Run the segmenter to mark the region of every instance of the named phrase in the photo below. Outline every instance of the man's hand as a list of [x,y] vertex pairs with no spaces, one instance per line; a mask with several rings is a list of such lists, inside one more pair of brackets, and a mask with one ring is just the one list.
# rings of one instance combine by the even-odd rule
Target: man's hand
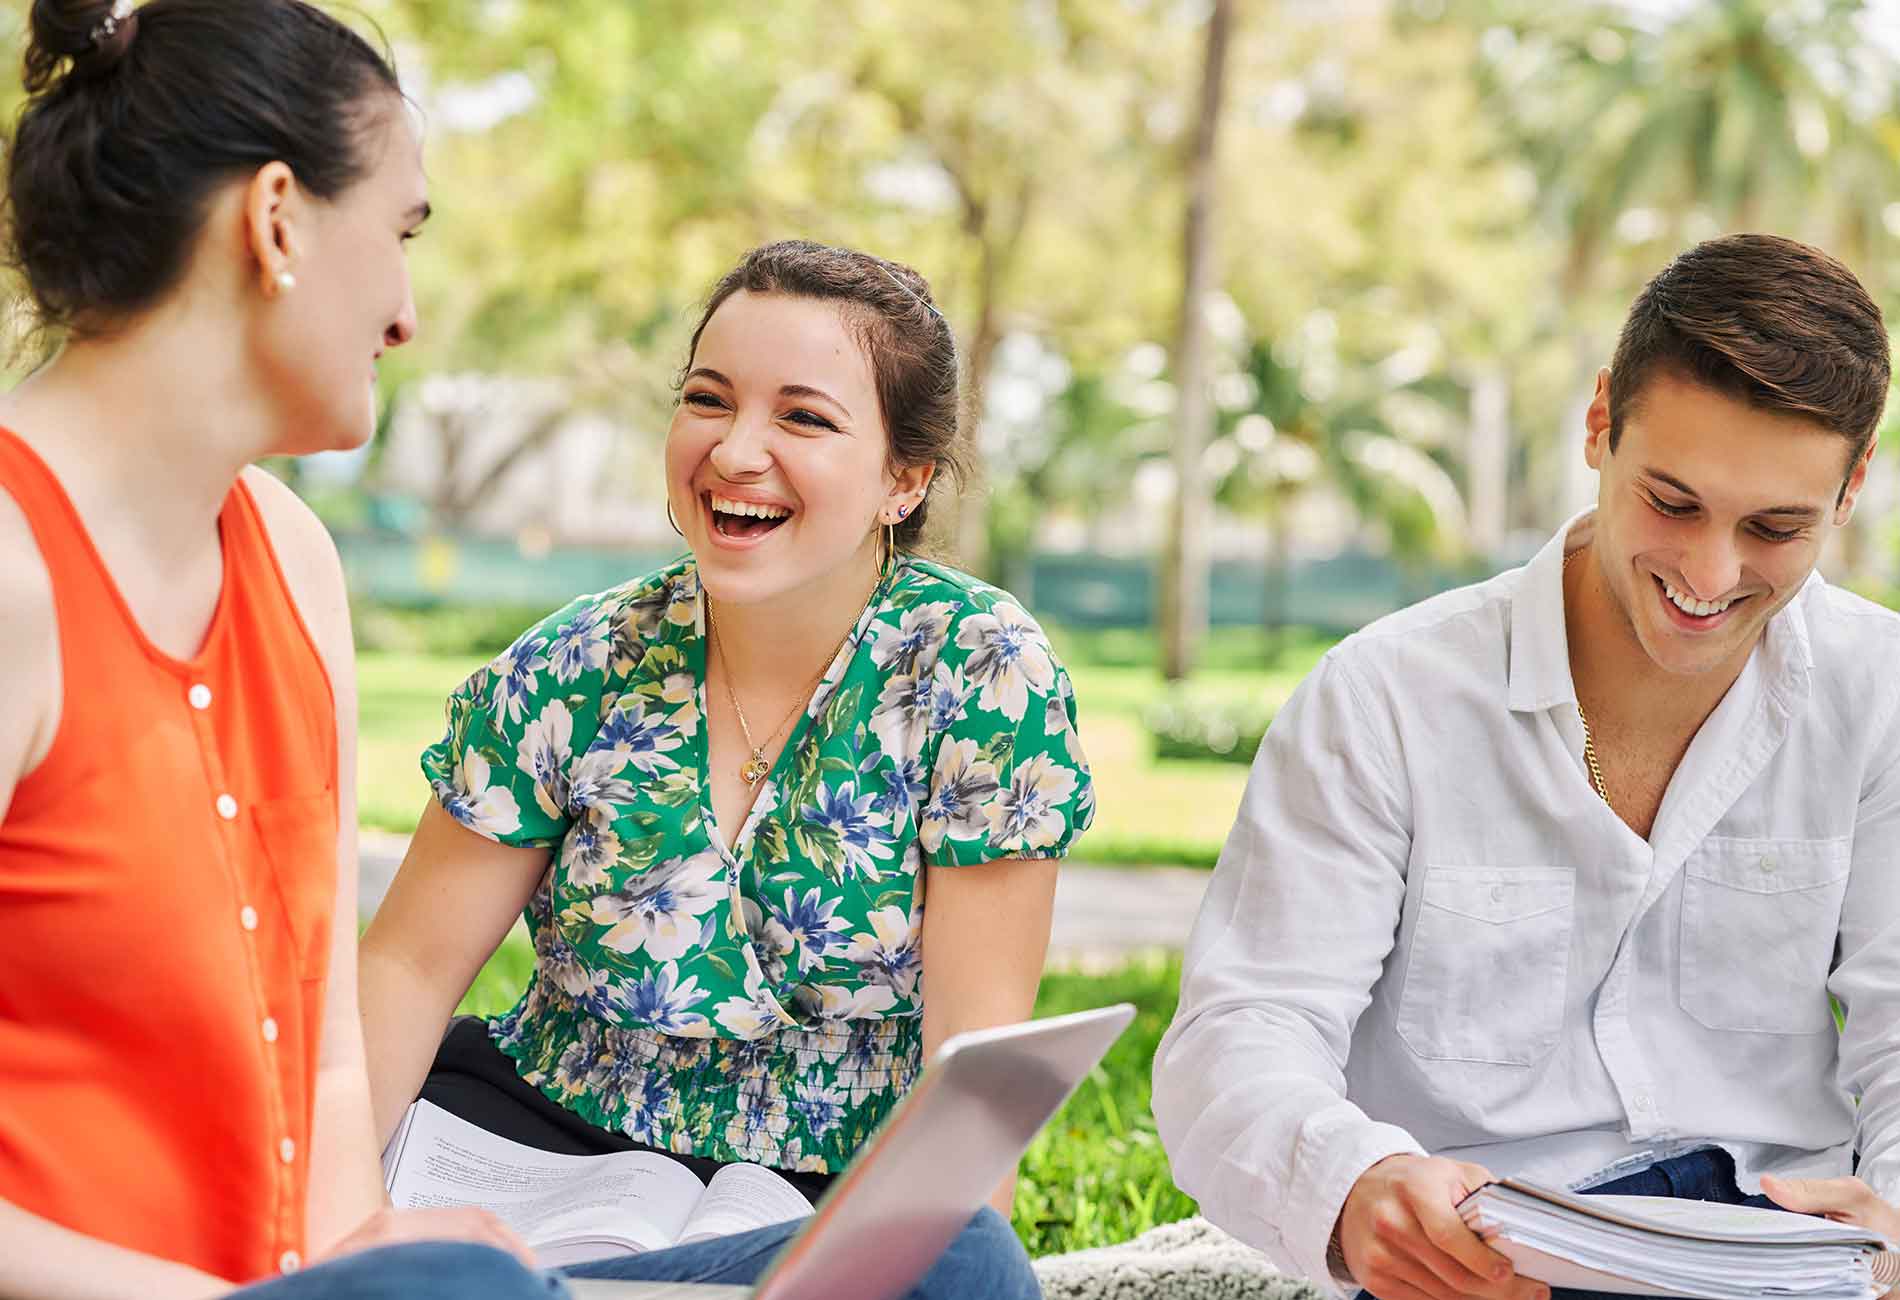
[[1483,1167],[1442,1158],[1403,1154],[1380,1160],[1356,1181],[1343,1206],[1337,1230],[1345,1261],[1355,1281],[1380,1300],[1548,1300],[1549,1289],[1541,1282],[1517,1277],[1509,1260],[1489,1247],[1462,1222],[1455,1206],[1469,1193],[1492,1178]]
[[1825,1179],[1782,1179],[1764,1175],[1761,1180],[1763,1192],[1782,1207],[1795,1212],[1821,1215],[1831,1220],[1862,1226],[1887,1238],[1889,1242],[1900,1243],[1900,1211],[1876,1195],[1868,1185],[1856,1177]]
[[468,1207],[403,1210],[386,1207],[374,1213],[323,1256],[333,1258],[379,1247],[422,1241],[453,1241],[494,1247],[517,1257],[526,1267],[537,1267],[533,1252],[505,1223],[487,1211]]

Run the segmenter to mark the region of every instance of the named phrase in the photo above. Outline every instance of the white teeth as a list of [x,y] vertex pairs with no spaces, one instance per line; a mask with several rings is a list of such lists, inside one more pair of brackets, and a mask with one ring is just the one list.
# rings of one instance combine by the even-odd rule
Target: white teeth
[[1705,617],[1724,611],[1733,603],[1733,598],[1717,602],[1700,601],[1688,598],[1665,581],[1663,584],[1666,597],[1681,610],[1694,616]]
[[792,513],[790,509],[780,506],[749,502],[742,502],[713,495],[711,499],[712,508],[720,513],[769,519],[787,518]]

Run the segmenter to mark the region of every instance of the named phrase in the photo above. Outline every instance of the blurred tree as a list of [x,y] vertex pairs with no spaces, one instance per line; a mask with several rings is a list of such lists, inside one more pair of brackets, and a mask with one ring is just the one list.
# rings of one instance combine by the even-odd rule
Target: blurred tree
[[823,38],[850,92],[815,108],[803,124],[807,149],[858,160],[852,192],[867,197],[850,229],[873,250],[912,249],[959,321],[969,410],[964,453],[973,473],[957,512],[945,512],[938,541],[966,567],[989,574],[990,492],[1008,488],[988,476],[998,434],[986,401],[999,347],[1011,330],[1060,334],[1085,364],[1094,359],[1097,339],[1121,346],[1146,332],[1144,270],[1141,248],[1151,226],[1139,218],[1148,153],[1144,112],[1171,82],[1189,26],[1150,0],[1114,5],[1093,1],[976,0],[950,7],[894,7],[877,0],[858,0],[829,9]]
[[[1140,250],[1149,230],[1144,116],[1190,27],[1160,2],[981,0],[949,9],[793,0],[766,10],[732,0],[623,7],[568,3],[466,5],[438,0],[388,0],[400,30],[426,40],[417,49],[449,249],[428,249],[425,314],[442,343],[411,352],[412,371],[486,366],[562,376],[580,368],[615,379],[576,392],[636,423],[657,426],[668,396],[664,385],[626,379],[675,369],[689,305],[747,245],[793,234],[850,244],[918,265],[959,327],[971,407],[980,417],[996,346],[1010,328],[1055,333],[1083,358],[1145,335],[1152,290]],[[943,539],[981,568],[985,512],[978,498]],[[987,458],[974,420],[968,459]]]
[[[9,141],[25,97],[21,75],[28,8],[26,4],[9,4],[0,6],[0,62],[5,65],[0,75],[0,123],[4,123]],[[5,351],[0,357],[0,374],[17,373],[36,359],[24,346],[32,324],[25,313],[24,287],[11,267],[0,266],[0,345]]]
[[1217,147],[1226,99],[1225,86],[1234,18],[1232,0],[1214,0],[1206,27],[1206,44],[1192,144],[1186,158],[1186,204],[1182,234],[1182,287],[1173,357],[1177,396],[1173,459],[1175,482],[1162,568],[1160,625],[1163,677],[1180,680],[1191,672],[1207,628],[1207,524],[1210,511],[1203,461],[1213,414],[1209,386],[1207,303],[1217,272],[1213,230],[1217,189]]
[[424,111],[436,219],[412,259],[423,329],[417,344],[394,355],[390,391],[407,401],[421,375],[484,372],[514,376],[556,394],[538,417],[509,427],[446,415],[432,426],[445,486],[433,496],[438,522],[452,525],[577,416],[601,414],[632,437],[626,481],[657,510],[662,489],[652,450],[668,415],[694,303],[747,246],[787,232],[766,177],[778,165],[765,128],[798,80],[800,23],[814,6],[795,0],[764,8],[719,0],[608,5],[562,0],[470,4],[440,0],[387,0],[373,10],[391,32],[406,83]]
[[1512,426],[1512,380],[1535,358],[1537,292],[1557,245],[1532,222],[1536,183],[1496,121],[1490,119],[1470,69],[1478,55],[1479,33],[1449,18],[1422,18],[1395,6],[1279,19],[1268,42],[1243,44],[1242,87],[1224,181],[1237,196],[1224,212],[1233,233],[1225,278],[1242,318],[1234,348],[1249,356],[1235,377],[1253,396],[1222,404],[1223,420],[1262,416],[1284,436],[1237,459],[1224,449],[1221,501],[1236,511],[1259,509],[1277,536],[1275,492],[1237,490],[1236,473],[1264,474],[1278,457],[1312,453],[1317,485],[1339,493],[1362,510],[1365,540],[1406,562],[1456,560],[1468,548],[1495,555],[1520,495],[1513,478],[1523,442]]
[[[1580,393],[1607,358],[1616,323],[1640,284],[1681,247],[1726,230],[1770,230],[1821,245],[1850,264],[1880,301],[1889,297],[1900,172],[1899,66],[1892,41],[1876,39],[1877,14],[1859,0],[1713,0],[1663,7],[1600,3],[1552,7],[1521,0],[1480,0],[1461,11],[1483,33],[1480,69],[1495,113],[1536,173],[1543,214],[1566,248],[1543,312],[1548,327],[1566,339]],[[1579,456],[1566,454],[1558,507],[1579,503],[1587,491]]]
[[1713,0],[1656,10],[1608,3],[1531,7],[1518,0],[1491,0],[1484,66],[1515,140],[1536,169],[1543,203],[1568,242],[1563,289],[1571,294],[1644,273],[1657,258],[1717,228],[1772,229],[1813,240],[1877,276],[1889,255],[1885,213],[1900,185],[1899,135],[1894,118],[1897,67],[1889,44],[1869,38],[1874,16],[1860,0],[1817,0],[1799,5],[1770,0]]

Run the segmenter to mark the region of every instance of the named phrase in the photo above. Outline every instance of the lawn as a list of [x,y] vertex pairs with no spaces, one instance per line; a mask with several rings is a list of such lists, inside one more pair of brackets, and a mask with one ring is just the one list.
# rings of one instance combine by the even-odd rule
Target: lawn
[[[1155,671],[1100,635],[1055,634],[1055,642],[1074,679],[1082,737],[1094,770],[1098,800],[1097,822],[1078,847],[1077,859],[1106,864],[1212,865],[1244,787],[1247,769],[1240,763],[1154,759],[1142,715],[1167,689]],[[428,793],[416,764],[418,752],[441,735],[443,698],[486,657],[364,650],[359,657],[361,720],[359,755],[361,819],[365,825],[401,833],[411,830]],[[1193,690],[1223,698],[1284,697],[1328,644],[1310,637],[1295,644],[1274,669],[1242,668],[1233,649],[1223,645],[1214,665],[1193,678]]]

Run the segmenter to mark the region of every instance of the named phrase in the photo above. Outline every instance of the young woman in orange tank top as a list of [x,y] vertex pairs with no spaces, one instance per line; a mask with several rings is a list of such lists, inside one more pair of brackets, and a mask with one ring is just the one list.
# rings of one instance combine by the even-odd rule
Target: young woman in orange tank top
[[477,1211],[392,1212],[383,1195],[369,1110],[355,988],[354,691],[347,609],[336,552],[314,515],[253,463],[261,457],[359,447],[372,433],[376,357],[416,332],[403,245],[428,213],[418,140],[392,69],[361,37],[300,0],[35,0],[25,72],[29,99],[8,154],[9,247],[57,353],[0,403],[0,929],[0,1294],[22,1298],[211,1296],[271,1278],[256,1290],[287,1300],[364,1295],[547,1297],[562,1284],[527,1267],[506,1228]]

